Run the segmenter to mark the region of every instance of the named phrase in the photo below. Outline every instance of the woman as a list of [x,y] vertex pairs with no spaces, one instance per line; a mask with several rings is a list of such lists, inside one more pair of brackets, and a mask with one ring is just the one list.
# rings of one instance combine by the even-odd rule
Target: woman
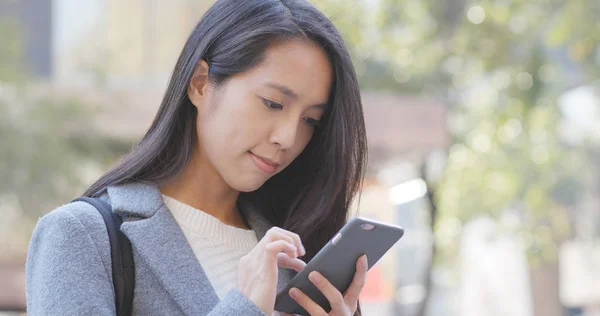
[[[362,109],[356,76],[342,38],[329,20],[307,2],[299,0],[219,0],[209,9],[191,34],[178,60],[157,116],[143,139],[112,169],[85,192],[85,196],[98,196],[111,205],[114,212],[126,218],[121,228],[131,242],[135,263],[135,284],[133,314],[188,315],[269,315],[273,313],[275,296],[287,283],[345,223],[350,204],[359,189],[366,158],[366,140]],[[27,265],[27,294],[29,315],[47,314],[114,315],[115,309],[108,238],[102,218],[91,205],[74,201],[55,210],[40,220],[32,237]],[[330,315],[357,315],[358,297],[365,280],[367,259],[363,256],[357,262],[357,273],[348,291],[342,294],[317,273],[311,274],[311,279],[329,300],[332,307]],[[292,289],[289,294],[312,315],[328,314],[300,291]]]

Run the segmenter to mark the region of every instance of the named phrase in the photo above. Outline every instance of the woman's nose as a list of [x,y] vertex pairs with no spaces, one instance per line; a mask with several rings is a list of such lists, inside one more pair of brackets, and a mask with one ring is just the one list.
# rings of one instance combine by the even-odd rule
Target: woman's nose
[[298,122],[292,122],[288,120],[277,127],[272,134],[270,138],[270,142],[279,146],[282,150],[286,150],[291,148],[295,145],[298,132]]

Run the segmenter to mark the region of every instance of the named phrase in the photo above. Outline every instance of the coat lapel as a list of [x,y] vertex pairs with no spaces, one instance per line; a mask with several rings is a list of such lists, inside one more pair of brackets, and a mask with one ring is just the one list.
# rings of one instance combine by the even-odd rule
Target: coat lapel
[[[155,276],[186,315],[204,315],[209,313],[213,306],[217,304],[219,300],[206,275],[197,260],[183,233],[167,208],[162,201],[162,197],[157,187],[151,184],[139,184],[109,187],[108,192],[114,211],[124,215],[139,218],[138,220],[125,221],[122,225],[122,230],[129,239],[136,254],[135,260],[142,260],[153,271]],[[202,304],[198,304],[198,300],[202,300]]]
[[[108,188],[108,197],[115,212],[126,216],[126,220],[122,225],[122,230],[129,239],[136,254],[136,260],[142,260],[148,265],[162,285],[177,303],[186,315],[201,315],[208,314],[219,301],[218,297],[177,223],[163,202],[161,194],[157,186],[150,183],[133,183]],[[258,211],[250,207],[243,207],[242,211],[251,228],[256,232],[257,240],[261,239],[272,225],[262,217]],[[280,292],[294,276],[292,271],[280,268],[277,287]],[[203,300],[200,305],[197,300]]]

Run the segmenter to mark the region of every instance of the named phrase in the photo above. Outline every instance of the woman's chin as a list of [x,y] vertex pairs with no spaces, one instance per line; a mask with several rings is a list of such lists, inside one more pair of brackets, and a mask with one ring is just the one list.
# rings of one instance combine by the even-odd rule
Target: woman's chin
[[255,191],[261,187],[266,181],[268,179],[241,179],[241,181],[237,181],[236,183],[230,183],[230,186],[235,190],[241,192],[250,192]]

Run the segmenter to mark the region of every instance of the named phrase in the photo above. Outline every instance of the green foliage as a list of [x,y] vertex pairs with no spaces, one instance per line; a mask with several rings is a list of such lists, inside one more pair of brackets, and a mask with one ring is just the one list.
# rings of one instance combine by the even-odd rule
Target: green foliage
[[113,155],[105,140],[95,136],[89,126],[89,119],[93,113],[89,106],[74,98],[57,97],[43,93],[37,97],[26,97],[15,89],[15,97],[9,102],[0,102],[0,177],[4,180],[0,185],[0,195],[11,195],[16,196],[22,211],[29,216],[41,215],[81,193],[82,187],[87,180],[84,175],[96,164],[104,162]]
[[[359,72],[361,84],[364,88],[434,95],[443,100],[450,108],[448,125],[454,139],[444,177],[437,188],[438,218],[436,233],[442,252],[451,256],[455,252],[460,229],[447,229],[459,227],[474,218],[483,215],[498,219],[499,223],[526,241],[532,261],[547,261],[556,258],[557,244],[570,236],[571,222],[569,211],[577,202],[582,191],[591,185],[589,174],[589,146],[597,146],[590,142],[572,147],[564,143],[559,128],[563,119],[557,104],[558,97],[571,86],[590,84],[597,77],[600,63],[600,24],[596,22],[600,13],[600,3],[581,0],[568,1],[548,0],[511,0],[503,1],[381,0],[378,4],[364,6],[352,27],[344,30],[354,52],[356,68],[368,68]],[[507,211],[515,216],[517,223],[504,223]]]

